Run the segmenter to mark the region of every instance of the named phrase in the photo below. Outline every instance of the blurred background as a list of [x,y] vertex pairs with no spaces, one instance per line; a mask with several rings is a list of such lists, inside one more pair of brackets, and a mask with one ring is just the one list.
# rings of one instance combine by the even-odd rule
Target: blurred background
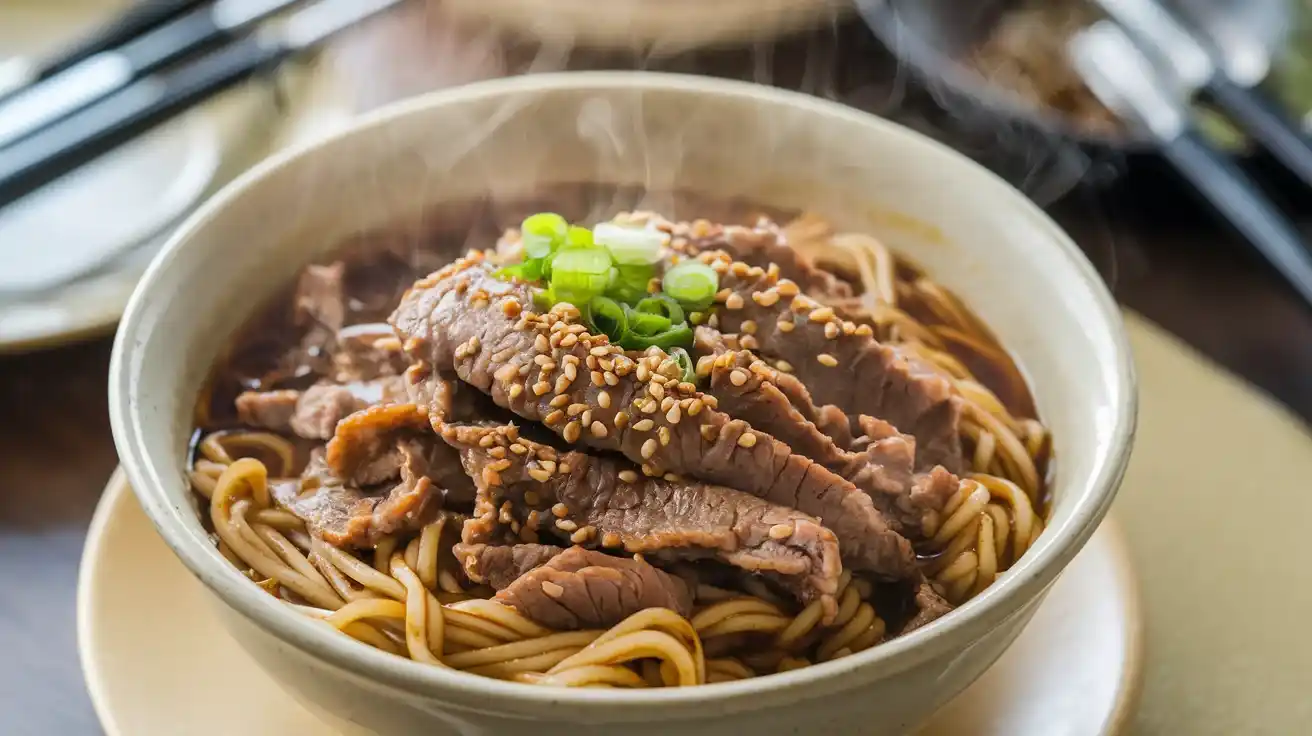
[[[359,114],[412,95],[493,77],[573,69],[643,69],[737,78],[832,99],[921,130],[992,168],[1048,210],[1077,240],[1120,301],[1282,402],[1305,421],[1312,416],[1312,269],[1304,242],[1312,217],[1312,150],[1305,133],[1312,107],[1312,3],[1307,0],[1177,0],[1168,7],[1180,26],[1164,26],[1146,2],[892,0],[211,0],[1,0],[0,5],[0,479],[0,590],[48,586],[0,598],[0,715],[23,710],[20,733],[98,733],[78,669],[72,623],[77,556],[100,489],[116,464],[106,413],[105,381],[112,329],[136,280],[173,227],[218,188],[269,153],[331,133]],[[1153,73],[1137,76],[1130,55],[1110,56],[1085,31],[1110,15],[1119,19]],[[49,568],[38,580],[22,575],[34,563]]]

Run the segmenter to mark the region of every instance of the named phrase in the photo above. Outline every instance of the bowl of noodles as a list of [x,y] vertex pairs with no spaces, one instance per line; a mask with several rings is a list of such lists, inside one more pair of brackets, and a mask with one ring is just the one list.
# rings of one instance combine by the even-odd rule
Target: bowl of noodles
[[1094,269],[1056,225],[1014,190],[958,154],[901,127],[824,100],[736,82],[649,73],[570,73],[499,80],[417,98],[372,114],[341,134],[266,161],[216,196],[181,228],[144,277],[119,331],[111,369],[111,413],[117,448],[140,501],[169,546],[212,593],[230,635],[290,692],[329,722],[387,733],[682,733],[907,732],[968,685],[1006,649],[1107,511],[1129,457],[1137,397],[1119,313]]

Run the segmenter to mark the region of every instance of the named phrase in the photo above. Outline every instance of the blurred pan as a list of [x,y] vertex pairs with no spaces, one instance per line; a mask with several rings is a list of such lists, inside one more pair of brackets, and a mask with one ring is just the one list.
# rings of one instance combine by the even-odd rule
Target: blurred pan
[[[985,163],[994,165],[1041,204],[1058,199],[1084,180],[1097,182],[1125,172],[1153,157],[1154,142],[1129,132],[1090,132],[1051,108],[1036,105],[990,79],[969,63],[970,56],[990,37],[1005,14],[1020,4],[1014,0],[978,0],[966,4],[958,0],[857,0],[857,8],[874,33],[925,86],[949,114],[944,133],[978,139],[983,134],[988,140]],[[1290,40],[1290,31],[1300,18],[1287,0],[1175,0],[1168,4],[1182,19],[1208,35],[1224,33],[1238,34],[1256,43],[1249,51],[1273,60]],[[1244,147],[1244,139],[1212,116],[1205,127],[1220,146],[1233,149]],[[1114,167],[1095,165],[1110,161],[1117,163]],[[1065,65],[1064,56],[1052,60]],[[1265,64],[1254,67],[1264,72]]]

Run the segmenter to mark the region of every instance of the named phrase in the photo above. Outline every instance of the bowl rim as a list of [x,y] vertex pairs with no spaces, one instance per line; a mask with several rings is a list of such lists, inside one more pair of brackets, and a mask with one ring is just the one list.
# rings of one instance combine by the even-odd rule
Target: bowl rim
[[[426,94],[381,108],[338,132],[275,154],[228,184],[182,223],[151,263],[130,300],[114,344],[109,373],[110,422],[121,462],[143,507],[161,536],[188,568],[228,606],[268,634],[311,657],[376,683],[416,695],[437,697],[463,709],[498,703],[505,713],[544,712],[586,706],[590,714],[621,722],[659,715],[678,718],[671,706],[687,708],[709,704],[743,710],[757,707],[761,695],[793,693],[793,702],[833,690],[846,674],[901,671],[951,649],[965,650],[990,629],[979,631],[967,642],[952,641],[964,629],[999,626],[1045,590],[1098,526],[1109,507],[1126,469],[1137,419],[1138,394],[1128,340],[1117,305],[1091,263],[1058,225],[1013,187],[953,149],[909,129],[839,103],[795,92],[730,80],[654,72],[605,71],[548,73],[491,80]],[[1107,332],[1115,345],[1116,370],[1109,378],[1115,402],[1107,451],[1085,493],[1075,499],[1069,518],[1052,528],[1001,579],[951,614],[910,633],[848,657],[766,677],[694,687],[611,691],[546,688],[468,675],[381,652],[331,632],[252,586],[184,527],[184,515],[195,514],[191,506],[174,506],[163,489],[178,479],[165,479],[144,448],[142,421],[132,397],[134,353],[142,343],[138,333],[153,307],[155,286],[194,235],[227,210],[228,204],[262,179],[342,139],[376,134],[394,121],[434,108],[517,94],[547,94],[582,91],[650,90],[736,98],[797,107],[817,116],[840,119],[957,162],[963,172],[991,189],[1057,248],[1090,293],[1095,309],[1083,317]]]

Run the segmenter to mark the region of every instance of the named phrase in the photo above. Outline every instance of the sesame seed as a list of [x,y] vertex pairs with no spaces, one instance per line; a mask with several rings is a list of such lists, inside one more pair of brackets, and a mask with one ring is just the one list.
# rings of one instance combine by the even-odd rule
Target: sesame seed
[[560,346],[563,348],[568,348],[574,346],[578,341],[578,336],[573,333],[569,333],[560,339]]
[[793,367],[788,361],[782,360],[778,360],[775,365],[778,370],[785,373],[793,373]]
[[608,345],[600,345],[592,348],[589,353],[594,356],[601,357],[609,355],[611,351],[611,347]]
[[621,481],[628,483],[632,483],[637,481],[637,474],[630,470],[623,470],[618,473],[618,476]]
[[644,413],[651,414],[656,412],[659,407],[658,402],[654,399],[648,398],[640,409]]
[[687,408],[686,412],[690,417],[698,415],[705,406],[705,402],[699,398],[692,399]]
[[644,463],[640,467],[643,474],[648,477],[658,477],[661,475],[660,471],[650,464]]
[[749,377],[747,373],[740,369],[734,369],[730,374],[730,382],[736,386],[744,386]]
[[550,473],[555,472],[557,466],[556,462],[550,459],[541,459],[539,463],[541,467],[548,471]]
[[635,374],[638,381],[643,382],[648,382],[651,378],[651,374],[645,363],[639,361]]
[[809,314],[809,320],[813,322],[829,322],[835,318],[835,314],[833,309],[829,307],[821,307],[812,310]]
[[552,408],[560,409],[568,405],[572,398],[567,394],[561,394],[552,398],[549,404]]
[[646,460],[653,457],[658,447],[656,440],[648,439],[643,444],[640,449],[641,457]]
[[779,299],[779,292],[773,288],[765,291],[753,293],[753,300],[758,304],[765,307],[773,306]]
[[648,384],[648,391],[652,397],[658,400],[662,399],[665,394],[664,387],[659,383],[654,381]]
[[551,384],[546,381],[539,381],[533,385],[533,391],[536,396],[541,396],[551,391]]
[[591,380],[594,385],[598,387],[603,387],[606,382],[603,373],[594,369],[591,373]]
[[555,385],[555,393],[558,394],[564,395],[571,383],[571,378],[567,375],[562,375],[557,378]]
[[570,381],[576,380],[578,371],[576,363],[572,362],[567,362],[563,370],[563,375]]
[[690,382],[680,382],[677,387],[680,392],[688,394],[695,393],[697,390],[696,385]]
[[582,403],[573,403],[568,406],[567,413],[571,418],[576,417],[588,409],[587,405]]
[[[497,446],[490,449],[488,454],[492,457],[499,460],[505,458],[506,452],[504,447]],[[503,468],[496,468],[499,470]]]
[[[573,533],[570,538],[572,543],[579,544],[587,541],[590,536],[589,531],[590,527],[586,527]],[[547,583],[551,581],[543,581]]]
[[613,532],[606,532],[602,537],[602,545],[608,547],[615,547],[621,545],[621,538]]
[[792,331],[795,326],[793,322],[789,321],[779,321],[776,326],[780,332],[788,333]]
[[739,341],[740,347],[747,350],[753,350],[759,348],[759,344],[756,338],[751,335],[742,335]]
[[480,447],[487,448],[492,446],[495,442],[495,438],[492,434],[488,434],[481,437],[478,443]]
[[554,516],[558,518],[563,518],[568,515],[568,508],[562,503],[557,503],[553,505],[551,510]]
[[712,313],[709,317],[707,321],[707,325],[712,328],[717,329],[719,328],[719,319],[718,314]]
[[495,486],[500,485],[500,477],[498,473],[490,467],[485,467],[481,474],[483,482],[488,486]]
[[600,438],[604,438],[608,436],[608,431],[604,424],[599,421],[594,421],[590,426],[591,433],[596,437]]
[[506,470],[513,464],[511,460],[502,458],[492,463],[488,466],[495,471],[500,472]]
[[660,401],[660,410],[663,412],[669,411],[671,407],[675,406],[676,400],[671,396],[667,396]]
[[606,385],[613,387],[618,385],[619,381],[617,375],[609,371],[608,371],[603,374]]
[[597,402],[601,408],[609,408],[611,405],[611,398],[609,392],[604,389],[597,394]]
[[840,326],[835,322],[832,321],[825,324],[824,330],[824,334],[827,339],[836,339],[840,333]]
[[553,598],[560,598],[565,592],[562,586],[549,580],[547,580],[542,582],[542,588],[543,592]]
[[827,367],[834,367],[838,365],[837,359],[832,355],[825,353],[821,353],[817,355],[817,361]]
[[505,316],[512,318],[516,317],[521,313],[522,308],[519,302],[513,297],[502,303],[502,309]]
[[551,349],[547,337],[539,333],[535,338],[534,347],[539,353],[544,353]]
[[501,367],[494,374],[494,378],[499,382],[509,382],[515,377],[517,370],[516,366],[507,364]]
[[576,522],[566,519],[560,519],[555,523],[556,527],[563,531],[570,532],[576,531],[578,529]]
[[625,411],[622,410],[617,412],[614,418],[614,424],[617,429],[622,429],[629,424],[629,414]]
[[633,430],[641,432],[647,432],[654,428],[654,422],[650,419],[643,419],[633,424]]
[[577,442],[581,434],[581,426],[577,421],[572,421],[567,424],[562,433],[563,438],[568,442],[572,443]]
[[867,324],[861,324],[856,327],[854,333],[855,335],[869,337],[873,335],[873,329]]
[[553,362],[550,356],[546,354],[539,354],[534,357],[533,362],[539,366],[544,366],[549,363],[553,363]]
[[718,434],[714,426],[707,424],[703,424],[700,429],[703,439],[709,442],[713,442],[716,438]]
[[726,287],[717,291],[714,298],[715,302],[724,303],[733,292],[730,288]]
[[681,412],[680,407],[676,404],[670,408],[666,414],[666,420],[671,424],[678,424],[681,418]]
[[544,424],[551,425],[559,422],[564,419],[564,413],[558,409],[546,415],[543,419]]
[[788,279],[781,279],[776,287],[780,296],[791,297],[796,296],[800,291],[798,285],[794,282]]
[[739,436],[737,443],[740,447],[749,448],[755,446],[757,443],[757,436],[749,432],[748,432]]
[[522,384],[515,383],[511,385],[508,392],[508,396],[512,401],[522,395],[524,389]]
[[682,477],[677,474],[673,473],[664,473],[663,479],[667,481],[676,483],[682,481]]
[[[535,480],[539,482],[546,482],[550,479],[551,475],[549,472],[540,468],[533,468],[528,471],[528,475]],[[524,499],[527,501],[527,492]]]
[[527,453],[527,448],[523,445],[518,443],[514,443],[510,446],[510,450],[514,453],[519,455],[523,455]]
[[742,296],[736,293],[734,293],[729,295],[725,302],[725,307],[730,310],[737,310],[743,308],[744,302]]
[[751,320],[745,320],[741,325],[741,332],[751,335],[756,333],[757,329],[757,325],[755,321]]
[[570,473],[570,465],[564,463],[560,463],[558,470],[559,474],[566,475]]
[[702,397],[703,401],[704,401],[706,406],[712,409],[718,408],[718,399],[712,395],[709,394]]
[[583,412],[581,417],[581,421],[584,426],[589,426],[592,422],[592,412],[590,408]]
[[586,366],[590,370],[596,370],[598,367],[598,362],[596,357],[591,355],[587,355],[585,361]]
[[661,446],[668,446],[671,439],[671,434],[669,428],[664,426],[660,426],[657,431],[658,436]]

